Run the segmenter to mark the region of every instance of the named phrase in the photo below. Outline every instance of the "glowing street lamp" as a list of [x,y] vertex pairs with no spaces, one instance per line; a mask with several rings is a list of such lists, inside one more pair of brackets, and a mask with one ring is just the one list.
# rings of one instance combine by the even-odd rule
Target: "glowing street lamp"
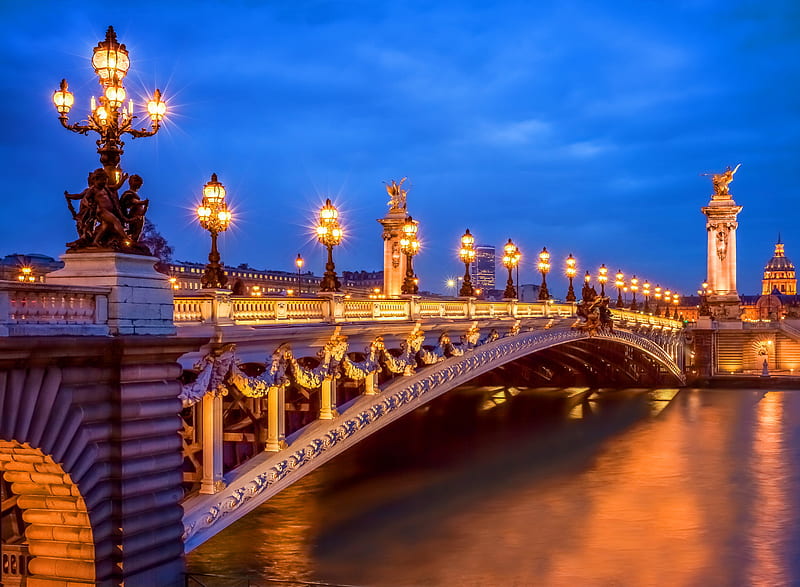
[[638,305],[636,299],[636,294],[638,290],[638,280],[634,274],[630,281],[630,289],[632,293],[632,301],[630,307],[631,310],[634,311],[638,310]]
[[622,290],[625,286],[624,275],[619,269],[615,277],[615,285],[618,290],[618,298],[616,304],[616,308],[624,308],[624,303],[622,295]]
[[295,264],[297,271],[297,296],[301,295],[301,270],[304,265],[304,259],[299,252],[295,260]]
[[461,247],[459,251],[459,258],[465,265],[465,273],[459,295],[463,297],[470,297],[474,295],[474,292],[469,271],[470,264],[475,260],[476,254],[474,247],[474,239],[468,228],[465,233],[461,238]]
[[508,271],[508,277],[506,287],[504,291],[504,299],[517,299],[517,292],[514,286],[514,282],[512,276],[512,270],[517,267],[520,257],[519,250],[509,237],[509,239],[503,249],[504,254],[501,261]]
[[654,289],[655,305],[654,316],[660,316],[660,303],[662,296],[662,289],[658,283]]
[[700,297],[700,303],[699,312],[698,312],[700,316],[710,316],[710,309],[708,303],[709,285],[707,281],[702,282],[702,290],[697,290]]
[[412,259],[420,251],[420,243],[417,238],[418,228],[418,222],[414,220],[411,216],[407,216],[402,227],[402,235],[400,241],[400,249],[402,253],[406,255],[406,270],[404,280],[400,290],[402,294],[412,295],[418,293],[418,280],[413,270]]
[[133,99],[125,103],[127,95],[122,82],[126,75],[130,66],[130,60],[125,45],[118,42],[113,27],[108,27],[105,39],[93,49],[92,64],[99,81],[102,91],[98,99],[92,97],[90,112],[85,122],[69,123],[68,115],[74,103],[74,96],[68,89],[67,81],[62,79],[60,87],[53,95],[53,101],[63,127],[73,132],[86,135],[90,131],[96,132],[100,137],[97,142],[100,161],[112,183],[118,182],[121,176],[120,159],[123,152],[124,143],[121,139],[125,133],[135,138],[151,136],[157,133],[166,114],[166,105],[162,99],[161,91],[157,89],[145,107],[150,120],[149,128],[134,129],[133,124],[135,120]]
[[644,300],[643,311],[648,314],[650,309],[649,306],[649,298],[651,294],[649,282],[645,281],[643,285],[643,292]]
[[566,260],[566,266],[565,273],[569,281],[569,285],[567,295],[565,299],[568,302],[572,302],[576,301],[576,298],[573,285],[573,280],[577,273],[577,266],[576,268],[577,261],[570,252]]
[[673,319],[678,320],[679,320],[678,307],[678,306],[680,302],[680,297],[678,293],[674,293],[672,296],[672,300],[674,305],[674,310]]
[[321,292],[340,292],[340,283],[336,274],[332,251],[334,246],[340,245],[343,236],[343,232],[338,220],[338,211],[328,198],[325,203],[320,209],[319,216],[319,222],[316,228],[316,234],[319,241],[327,250],[327,259],[324,273],[320,289]]
[[582,290],[582,299],[585,301],[592,301],[593,297],[592,289],[590,284],[592,277],[589,271],[587,270],[584,276],[584,282]]
[[546,275],[550,269],[550,254],[544,246],[542,250],[539,254],[538,270],[542,275],[542,282],[538,297],[539,300],[546,300],[550,298],[546,282]]
[[33,274],[33,269],[28,266],[23,266],[20,268],[20,272],[17,277],[19,282],[35,282],[36,278]]
[[608,280],[608,270],[604,264],[602,264],[598,270],[598,281],[601,286],[601,290],[600,295],[605,298],[605,285]]
[[196,210],[198,220],[203,229],[208,230],[211,236],[211,250],[208,257],[209,261],[201,278],[201,288],[224,289],[227,284],[227,277],[220,262],[220,255],[217,249],[217,237],[220,232],[226,231],[230,224],[233,215],[227,208],[225,187],[218,180],[216,174],[212,174],[211,179],[203,188],[203,195],[201,203]]

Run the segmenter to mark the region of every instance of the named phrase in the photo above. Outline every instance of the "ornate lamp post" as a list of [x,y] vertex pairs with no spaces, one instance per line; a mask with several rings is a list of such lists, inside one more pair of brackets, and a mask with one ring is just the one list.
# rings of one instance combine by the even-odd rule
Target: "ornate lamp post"
[[299,252],[295,260],[295,264],[297,271],[297,295],[300,296],[301,294],[301,270],[304,265],[304,259]]
[[677,320],[679,319],[678,306],[680,302],[680,298],[679,294],[675,293],[674,293],[672,297],[672,299],[674,306],[674,310],[673,319]]
[[343,236],[343,232],[338,220],[338,211],[328,198],[325,203],[321,208],[319,214],[319,221],[316,231],[317,237],[319,241],[327,250],[327,259],[324,273],[320,289],[321,292],[340,292],[340,283],[336,274],[332,251],[333,247],[340,244]]
[[638,306],[636,298],[636,294],[638,290],[638,280],[634,274],[630,281],[630,289],[632,293],[632,301],[630,307],[631,310],[634,311],[638,310]]
[[708,290],[709,285],[707,281],[702,283],[702,290],[698,290],[698,294],[700,297],[700,304],[698,312],[699,316],[710,316],[710,309],[707,302]]
[[654,289],[655,304],[654,313],[656,317],[660,315],[660,303],[662,296],[662,289],[658,283]]
[[664,313],[664,318],[670,318],[670,305],[672,297],[672,292],[669,290],[665,290],[663,297],[665,306]]
[[18,281],[23,282],[32,282],[30,283],[37,281],[33,273],[33,269],[28,266],[22,266],[19,271],[20,272],[17,277]]
[[605,285],[608,280],[608,270],[604,264],[602,264],[598,270],[598,282],[600,283],[601,289],[600,295],[605,298]]
[[624,275],[619,269],[615,277],[615,285],[618,290],[618,298],[616,304],[616,308],[624,308],[624,303],[622,295],[622,290],[625,286]]
[[565,300],[568,302],[572,302],[576,301],[576,297],[573,285],[573,280],[577,273],[576,260],[570,252],[566,260],[566,266],[565,273],[569,281],[568,291]]
[[203,199],[196,211],[200,225],[211,234],[211,250],[208,257],[209,262],[206,266],[201,281],[202,288],[210,288],[223,289],[227,284],[227,277],[220,262],[220,255],[217,248],[217,237],[220,232],[226,231],[230,223],[232,216],[227,207],[226,199],[226,191],[224,187],[218,180],[216,174],[212,174],[211,179],[203,188]]
[[91,131],[96,132],[100,137],[97,142],[100,160],[112,184],[118,183],[121,177],[121,171],[119,165],[124,143],[121,139],[124,134],[128,134],[135,138],[151,136],[157,133],[166,112],[166,105],[162,99],[160,90],[156,89],[152,97],[147,104],[147,114],[150,118],[150,128],[133,129],[133,124],[135,120],[133,99],[124,104],[127,96],[122,82],[130,66],[130,60],[125,45],[118,42],[113,27],[108,27],[105,39],[93,49],[92,64],[102,89],[102,93],[96,101],[92,96],[90,112],[85,122],[69,123],[68,115],[74,103],[74,96],[68,89],[67,81],[63,78],[59,89],[53,94],[53,102],[59,114],[59,120],[66,129],[84,135]]
[[592,289],[590,285],[591,279],[591,273],[587,270],[584,276],[584,282],[582,290],[582,299],[585,301],[591,301],[593,297],[592,294]]
[[517,292],[514,286],[514,281],[512,275],[513,268],[516,268],[520,257],[519,250],[509,237],[509,239],[503,249],[504,254],[501,261],[508,271],[508,277],[505,289],[503,295],[505,299],[517,299]]
[[542,275],[542,282],[538,297],[539,300],[546,300],[550,297],[546,282],[546,275],[550,269],[550,254],[544,246],[542,250],[539,254],[538,270]]
[[644,300],[643,311],[648,314],[650,310],[649,303],[649,298],[651,294],[650,290],[650,286],[649,282],[645,281],[643,285],[643,292]]
[[403,283],[401,289],[401,294],[418,294],[418,280],[413,272],[412,261],[413,257],[419,252],[420,244],[417,238],[418,228],[418,222],[414,220],[411,216],[407,216],[402,227],[402,235],[400,241],[400,251],[406,255],[406,271]]
[[459,251],[459,256],[461,260],[465,265],[465,272],[462,285],[458,294],[463,297],[470,297],[474,295],[474,292],[469,271],[470,264],[475,260],[476,253],[474,249],[474,239],[468,228],[465,233],[461,238],[461,247]]

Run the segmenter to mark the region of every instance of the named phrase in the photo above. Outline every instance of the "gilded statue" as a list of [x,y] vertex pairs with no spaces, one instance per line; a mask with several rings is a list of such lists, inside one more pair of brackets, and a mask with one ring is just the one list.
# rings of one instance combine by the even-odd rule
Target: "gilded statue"
[[729,165],[723,173],[706,173],[702,175],[711,177],[714,191],[714,196],[730,196],[729,188],[729,184],[733,181],[734,175],[742,164],[738,164],[733,170]]
[[390,211],[400,211],[406,209],[406,202],[407,190],[402,189],[402,185],[408,179],[404,176],[399,183],[392,179],[390,184],[386,184],[386,190],[390,197],[388,204],[390,207]]

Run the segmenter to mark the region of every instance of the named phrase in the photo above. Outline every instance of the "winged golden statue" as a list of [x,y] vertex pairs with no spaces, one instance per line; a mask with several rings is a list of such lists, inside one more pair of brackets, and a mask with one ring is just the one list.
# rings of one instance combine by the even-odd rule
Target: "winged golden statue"
[[733,170],[729,165],[723,173],[706,173],[702,175],[711,177],[715,196],[726,196],[730,195],[729,188],[729,184],[733,181],[734,175],[742,164],[740,162]]
[[390,207],[390,211],[406,210],[406,202],[407,190],[402,189],[402,185],[407,179],[407,177],[403,177],[398,184],[394,179],[390,183],[386,184],[386,190],[390,197],[388,204]]

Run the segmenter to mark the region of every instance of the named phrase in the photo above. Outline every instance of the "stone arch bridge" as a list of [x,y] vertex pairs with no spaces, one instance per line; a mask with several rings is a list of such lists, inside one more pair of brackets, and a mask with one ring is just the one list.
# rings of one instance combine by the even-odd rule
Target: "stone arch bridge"
[[573,305],[458,301],[298,299],[175,298],[177,336],[106,336],[103,330],[102,291],[86,287],[71,293],[51,287],[45,293],[5,294],[5,313],[0,319],[0,398],[0,458],[5,536],[2,556],[6,585],[15,577],[29,585],[182,585],[183,555],[290,484],[367,436],[434,398],[474,378],[516,374],[529,386],[556,382],[649,384],[682,380],[683,348],[681,322],[627,311],[614,311],[614,327],[589,333],[577,326]]

